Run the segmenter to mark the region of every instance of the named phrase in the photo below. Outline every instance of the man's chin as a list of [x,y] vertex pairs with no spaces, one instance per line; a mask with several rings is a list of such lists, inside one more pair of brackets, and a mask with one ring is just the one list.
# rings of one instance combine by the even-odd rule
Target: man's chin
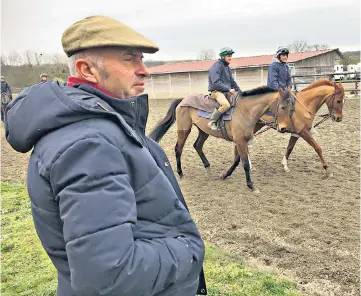
[[131,92],[132,96],[136,96],[140,95],[144,92],[145,88],[144,86],[133,86]]

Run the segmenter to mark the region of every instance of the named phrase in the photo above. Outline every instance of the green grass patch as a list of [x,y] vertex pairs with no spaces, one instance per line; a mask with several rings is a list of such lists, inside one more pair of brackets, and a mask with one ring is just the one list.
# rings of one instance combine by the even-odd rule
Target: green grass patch
[[[13,183],[2,183],[1,187],[2,193],[2,207],[1,220],[2,232],[1,236],[2,242],[1,246],[2,262],[2,275],[1,296],[23,296],[27,295],[48,296],[56,296],[57,280],[56,270],[42,247],[34,228],[30,207],[30,201],[25,187],[21,184]],[[256,270],[245,265],[241,258],[228,254],[216,247],[206,243],[206,255],[204,267],[209,295],[214,296],[233,296],[237,295],[258,296],[279,295],[277,296],[298,296],[302,294],[296,290],[296,285],[289,281],[281,279],[274,275]]]

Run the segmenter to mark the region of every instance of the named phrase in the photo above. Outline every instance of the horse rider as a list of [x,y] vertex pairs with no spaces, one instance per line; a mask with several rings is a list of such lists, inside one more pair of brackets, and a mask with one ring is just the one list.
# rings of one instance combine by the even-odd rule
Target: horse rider
[[9,85],[6,81],[4,76],[1,76],[1,93],[6,93],[12,100],[12,93],[11,89]]
[[276,90],[282,89],[291,92],[292,83],[289,66],[287,64],[288,57],[289,53],[289,49],[284,46],[280,46],[277,50],[275,57],[273,59],[268,71],[268,75],[267,86]]
[[[288,60],[289,50],[286,46],[279,46],[270,66],[268,70],[268,75],[267,86],[276,90],[281,88],[284,90],[288,90],[290,94],[292,94],[291,90],[292,84],[291,76],[289,67],[287,63]],[[310,130],[311,134],[317,133],[316,132],[313,126]]]
[[240,91],[239,87],[233,78],[231,70],[229,66],[234,52],[231,48],[227,47],[221,49],[219,54],[220,58],[213,64],[209,70],[208,83],[208,89],[210,93],[210,97],[218,102],[221,106],[213,111],[208,126],[212,131],[217,131],[217,122],[220,118],[230,107],[230,103],[226,97],[226,94],[230,93],[233,95]]
[[[11,89],[9,85],[6,81],[4,76],[1,76],[1,95],[1,120],[4,121],[4,114],[6,106],[9,104],[12,99],[12,93]],[[3,93],[6,94],[4,97]]]
[[40,76],[40,83],[42,83],[47,82],[48,78],[48,75],[44,73],[43,72]]

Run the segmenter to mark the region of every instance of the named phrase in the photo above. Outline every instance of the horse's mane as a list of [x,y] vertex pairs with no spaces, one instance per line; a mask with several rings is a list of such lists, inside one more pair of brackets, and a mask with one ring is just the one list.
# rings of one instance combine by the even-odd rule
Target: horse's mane
[[314,82],[307,87],[300,91],[303,92],[320,86],[327,85],[331,86],[335,86],[334,82],[333,82],[326,78],[322,78],[324,79],[320,79]]
[[277,92],[278,91],[274,89],[266,86],[262,86],[257,88],[256,88],[242,92],[241,96],[243,97],[247,97],[251,96],[260,95],[264,94]]

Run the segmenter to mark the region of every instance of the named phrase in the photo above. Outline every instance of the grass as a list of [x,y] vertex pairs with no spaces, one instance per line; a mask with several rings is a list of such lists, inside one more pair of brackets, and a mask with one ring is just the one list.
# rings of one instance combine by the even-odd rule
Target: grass
[[[48,296],[56,296],[57,281],[56,271],[41,245],[35,231],[31,214],[29,198],[26,189],[22,184],[11,182],[1,183],[2,197],[2,205],[1,220],[2,232],[1,236],[2,242],[1,246],[2,260],[2,275],[1,296],[23,296],[27,295]],[[286,296],[298,296],[302,294],[296,290],[296,284],[287,280],[280,279],[275,275],[259,271],[245,265],[241,258],[230,255],[216,247],[206,243],[206,256],[204,266],[209,296],[234,296],[238,295],[255,296],[266,296],[271,295]]]

